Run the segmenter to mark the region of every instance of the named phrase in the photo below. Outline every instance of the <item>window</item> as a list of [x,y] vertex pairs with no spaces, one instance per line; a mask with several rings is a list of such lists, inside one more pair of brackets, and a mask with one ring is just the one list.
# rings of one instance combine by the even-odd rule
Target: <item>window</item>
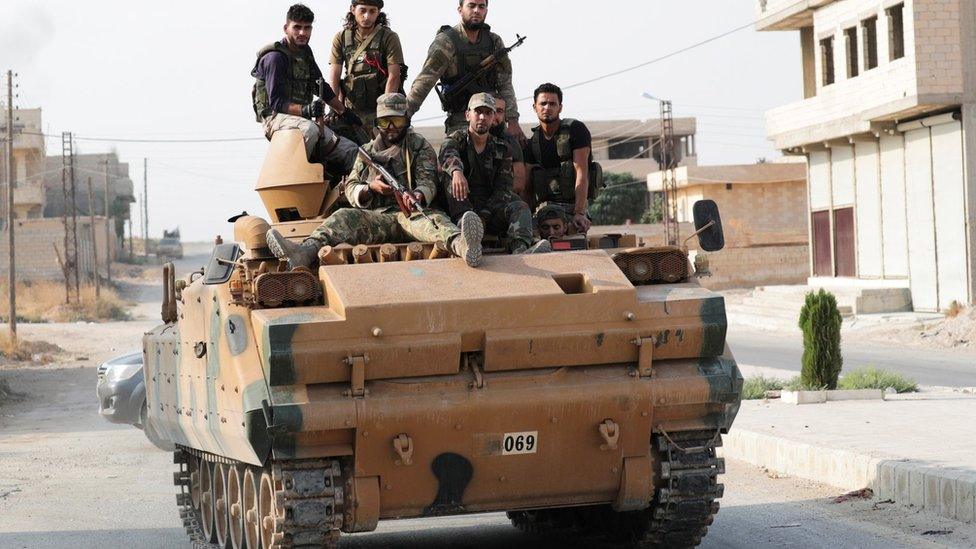
[[844,30],[845,45],[846,53],[846,58],[847,78],[853,78],[859,75],[858,61],[859,62],[858,50],[857,27],[852,27]]
[[820,40],[821,64],[822,85],[825,86],[833,84],[835,80],[834,75],[834,50],[833,46],[834,40],[833,36]]
[[895,60],[904,57],[904,24],[903,20],[904,4],[902,3],[886,9],[886,13],[888,21],[889,55],[889,60]]
[[626,139],[610,140],[608,151],[609,159],[621,159],[649,158],[649,149],[647,146],[647,139],[642,138],[630,139]]
[[877,16],[861,21],[863,48],[863,65],[865,71],[878,67],[878,51],[877,28]]

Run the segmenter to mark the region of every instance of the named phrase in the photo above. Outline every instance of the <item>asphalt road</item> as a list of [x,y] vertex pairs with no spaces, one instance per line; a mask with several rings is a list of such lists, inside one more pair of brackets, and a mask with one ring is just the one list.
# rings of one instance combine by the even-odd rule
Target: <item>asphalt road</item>
[[[864,366],[873,366],[897,372],[912,378],[922,385],[952,387],[976,387],[976,355],[970,350],[955,350],[925,349],[860,341],[856,339],[841,340],[845,371]],[[801,367],[802,345],[801,335],[797,334],[751,330],[733,326],[729,330],[728,341],[737,361],[743,364],[799,372]]]
[[[61,369],[26,369],[3,372],[13,386],[29,393],[26,399],[0,409],[0,548],[58,549],[68,547],[103,549],[109,547],[172,548],[189,546],[176,513],[171,456],[152,447],[137,428],[107,424],[97,415],[94,393],[95,377],[93,367]],[[953,522],[903,511],[883,504],[876,510],[872,502],[834,505],[827,500],[839,491],[803,480],[771,477],[751,465],[731,461],[723,478],[726,488],[721,510],[702,546],[710,548],[839,547],[884,548],[952,546],[966,547],[976,545],[976,529]],[[594,547],[589,543],[556,543],[520,533],[510,526],[502,513],[451,518],[382,522],[377,532],[345,537],[341,547],[356,548],[421,547],[428,548]],[[925,531],[952,531],[951,535],[921,535]]]

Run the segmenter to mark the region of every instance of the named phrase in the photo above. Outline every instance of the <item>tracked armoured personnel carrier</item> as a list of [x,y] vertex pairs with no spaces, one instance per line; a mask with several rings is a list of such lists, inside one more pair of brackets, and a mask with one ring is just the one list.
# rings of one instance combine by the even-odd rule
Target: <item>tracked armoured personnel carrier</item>
[[[374,531],[379,520],[506,511],[516,528],[556,535],[597,536],[631,547],[696,546],[717,512],[724,463],[715,453],[739,408],[742,379],[726,344],[724,299],[699,285],[685,248],[640,246],[632,235],[589,236],[587,249],[536,255],[488,256],[479,270],[447,257],[442,246],[416,244],[323,248],[318,271],[288,270],[265,249],[264,233],[271,226],[299,241],[333,208],[338,194],[323,182],[322,167],[306,162],[299,134],[279,131],[271,143],[258,186],[272,222],[248,215],[235,220],[234,241],[217,245],[207,268],[176,281],[171,264],[164,266],[163,324],[144,336],[149,419],[160,434],[176,444],[178,512],[195,547],[271,548],[335,546],[341,533]],[[703,248],[720,246],[721,230],[714,204],[697,207]]]

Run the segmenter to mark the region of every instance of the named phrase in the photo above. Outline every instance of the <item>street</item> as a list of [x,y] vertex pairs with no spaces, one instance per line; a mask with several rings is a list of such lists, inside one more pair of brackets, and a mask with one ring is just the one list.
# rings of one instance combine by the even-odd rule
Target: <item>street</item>
[[[952,350],[930,349],[869,342],[846,336],[841,340],[845,371],[866,366],[872,366],[896,372],[912,378],[921,385],[948,387],[976,387],[976,354],[971,350]],[[799,334],[762,331],[739,326],[729,326],[728,341],[737,361],[743,365],[758,366],[799,373],[802,354],[802,340]]]
[[[107,357],[138,347],[141,333],[154,324],[158,309],[155,285],[143,282],[127,290],[139,302],[134,310],[139,321],[97,324],[55,324],[24,326],[24,332],[72,343],[72,353],[61,363],[4,371],[7,381],[28,396],[3,408],[0,417],[0,514],[6,518],[0,525],[0,548],[125,547],[188,547],[176,510],[170,455],[153,448],[137,428],[109,424],[99,417],[94,393],[96,364]],[[903,510],[874,501],[834,504],[829,502],[840,490],[800,479],[778,477],[743,462],[729,461],[722,480],[726,487],[721,509],[702,546],[712,548],[799,547],[881,547],[970,546],[976,538],[972,526]],[[471,516],[382,522],[376,532],[344,537],[343,548],[414,547],[513,547],[572,546],[527,535],[513,528],[502,513]],[[798,363],[799,341],[779,334],[756,334],[732,329],[731,341],[739,359],[787,369]],[[848,361],[894,359],[909,366],[912,352],[859,346]],[[952,375],[965,376],[963,360],[947,357],[932,376],[940,384]],[[207,257],[195,254],[177,264],[181,274],[202,264]],[[928,531],[953,533],[921,535]],[[580,542],[574,546],[588,547],[593,544]]]

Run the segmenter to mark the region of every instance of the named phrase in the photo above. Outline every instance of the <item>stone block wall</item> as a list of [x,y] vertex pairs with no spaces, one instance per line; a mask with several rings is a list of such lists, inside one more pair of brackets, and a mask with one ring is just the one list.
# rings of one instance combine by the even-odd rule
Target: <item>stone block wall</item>
[[[18,280],[63,280],[63,274],[59,265],[54,247],[64,256],[64,227],[61,218],[18,219],[15,232],[16,272]],[[81,280],[83,281],[90,277],[93,266],[93,247],[88,218],[78,218],[78,256]],[[99,272],[105,275],[105,217],[95,217],[95,244],[98,248]],[[6,280],[9,252],[7,231],[0,231],[0,278]],[[110,235],[110,249],[116,250],[116,238],[113,231]]]

